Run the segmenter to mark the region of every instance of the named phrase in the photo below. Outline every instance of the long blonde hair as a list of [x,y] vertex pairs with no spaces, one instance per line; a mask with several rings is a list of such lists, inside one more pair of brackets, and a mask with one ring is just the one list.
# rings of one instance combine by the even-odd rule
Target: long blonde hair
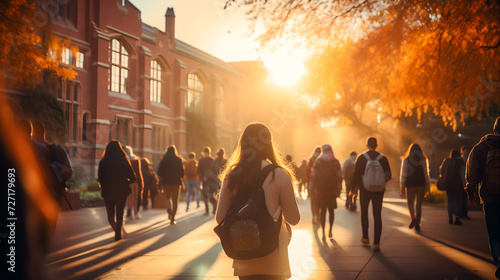
[[280,167],[286,171],[294,183],[295,177],[290,166],[276,148],[273,143],[271,133],[267,126],[261,123],[250,123],[245,129],[240,138],[236,150],[232,153],[219,177],[221,181],[228,180],[228,188],[232,190],[243,191],[249,188],[261,169],[261,161],[266,160]]

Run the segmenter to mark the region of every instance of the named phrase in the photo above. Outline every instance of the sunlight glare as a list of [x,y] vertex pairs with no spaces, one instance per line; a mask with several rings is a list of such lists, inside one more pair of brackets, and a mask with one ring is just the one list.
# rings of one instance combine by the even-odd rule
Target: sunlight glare
[[286,86],[290,87],[296,85],[299,80],[306,72],[304,62],[308,54],[307,48],[292,48],[292,46],[286,45],[277,49],[271,53],[264,56],[263,61],[265,66],[269,72],[269,81],[279,86]]

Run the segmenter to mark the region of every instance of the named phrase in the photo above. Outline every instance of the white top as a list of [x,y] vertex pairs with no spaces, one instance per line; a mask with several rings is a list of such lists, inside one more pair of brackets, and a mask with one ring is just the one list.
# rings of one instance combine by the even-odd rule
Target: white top
[[[283,220],[292,225],[296,225],[300,220],[301,216],[291,180],[288,174],[282,168],[278,168],[269,174],[264,182],[262,187],[264,191],[266,204],[268,211],[273,218],[277,221],[281,208],[283,215]],[[260,274],[265,275],[282,275],[290,277],[290,270],[287,250],[290,234],[287,230],[283,222],[280,232],[278,249],[269,255],[264,257],[248,260],[233,260],[234,276],[243,276]],[[229,209],[234,194],[227,186],[227,180],[222,183],[216,214],[216,219],[217,223],[221,222]],[[268,161],[262,161],[261,169],[270,164]],[[272,181],[273,173],[275,174]]]
[[[408,158],[404,158],[402,162],[400,177],[400,192],[404,194],[405,190],[405,185],[404,187],[403,183],[408,175],[409,171],[409,167]],[[425,184],[426,185],[421,187],[425,187],[425,191],[427,194],[430,190],[430,186],[429,167],[428,161],[426,158],[425,161],[422,161],[422,165],[424,172]]]

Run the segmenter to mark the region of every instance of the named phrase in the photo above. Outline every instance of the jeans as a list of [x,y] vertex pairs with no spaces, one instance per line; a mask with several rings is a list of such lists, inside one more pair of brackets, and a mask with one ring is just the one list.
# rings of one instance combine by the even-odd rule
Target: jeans
[[[411,217],[415,217],[416,221],[416,225],[420,225],[422,209],[422,203],[424,198],[425,192],[425,187],[407,187],[406,190],[406,194],[408,207]],[[415,201],[415,197],[416,199],[416,204]]]
[[461,206],[462,196],[465,195],[464,191],[462,190],[454,190],[452,191],[446,191],[447,199],[448,200],[447,205],[448,210],[449,218],[452,219],[454,213],[458,218],[460,211],[461,213]]
[[379,244],[382,230],[382,223],[381,214],[383,198],[385,191],[375,192],[371,192],[361,187],[360,190],[361,221],[363,238],[368,238],[368,230],[369,226],[368,217],[368,208],[370,200],[372,201],[372,209],[374,221],[374,244]]
[[216,209],[217,205],[217,200],[215,199],[215,195],[217,195],[218,186],[217,183],[211,181],[207,181],[202,183],[202,196],[205,204],[206,212],[207,214],[209,211],[209,202],[212,204],[213,208],[213,213],[215,214]]
[[187,195],[186,196],[186,208],[189,209],[189,205],[191,200],[193,196],[195,196],[197,204],[197,207],[199,207],[200,203],[200,185],[198,181],[199,180],[186,180],[185,182]]
[[166,202],[167,214],[168,212],[171,216],[174,221],[175,217],[177,211],[180,193],[181,186],[179,185],[165,185],[164,188],[164,193],[166,197]]
[[108,221],[111,226],[114,230],[117,236],[121,237],[121,228],[122,230],[124,211],[127,197],[121,196],[103,196],[106,208]]
[[352,194],[350,193],[354,192],[354,185],[352,181],[348,182],[349,181],[345,181],[346,191],[346,208],[349,209],[354,205],[356,205],[357,195],[357,190],[356,193]]
[[483,210],[485,214],[485,218],[489,240],[490,248],[495,265],[499,265],[500,251],[500,203],[485,203],[483,206]]

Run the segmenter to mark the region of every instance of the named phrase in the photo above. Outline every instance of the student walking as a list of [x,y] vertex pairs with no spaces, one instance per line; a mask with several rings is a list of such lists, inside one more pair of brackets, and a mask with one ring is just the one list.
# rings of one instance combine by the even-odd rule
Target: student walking
[[362,232],[361,241],[365,244],[369,244],[368,231],[368,207],[371,200],[372,204],[372,209],[374,221],[374,232],[373,251],[380,251],[380,240],[382,229],[382,223],[381,214],[383,198],[385,190],[385,184],[392,178],[391,170],[387,158],[383,155],[376,151],[378,144],[376,138],[370,137],[367,141],[367,145],[368,151],[359,156],[356,161],[354,173],[354,184],[355,190],[359,189],[360,193],[361,218]]
[[115,233],[115,241],[122,240],[122,230],[124,211],[125,205],[127,198],[131,192],[130,184],[133,184],[136,180],[136,176],[124,151],[119,141],[113,140],[107,144],[106,149],[100,162],[99,161],[98,174],[98,180],[101,186],[102,196],[104,199],[107,213],[108,221]]
[[219,178],[220,173],[225,166],[227,162],[227,158],[225,158],[225,152],[224,148],[220,148],[217,153],[217,157],[213,160],[211,168],[210,180],[215,184],[212,184],[210,189],[209,192],[212,196],[217,197],[218,195],[219,190],[221,186],[221,182]]
[[349,158],[346,159],[342,165],[342,173],[346,188],[346,203],[345,205],[348,210],[353,212],[357,210],[356,209],[357,191],[354,190],[353,183],[353,178],[354,170],[357,154],[355,151],[352,151]]
[[198,179],[197,169],[198,167],[198,163],[195,158],[196,154],[192,152],[188,156],[188,160],[184,162],[185,174],[186,196],[186,212],[189,211],[189,206],[191,201],[194,196],[196,200],[197,209],[200,207],[200,185]]
[[158,185],[159,181],[155,173],[153,168],[150,163],[149,159],[145,158],[141,158],[141,169],[143,177],[143,187],[144,185],[142,201],[143,210],[149,209],[149,202],[151,199],[152,205],[154,200],[154,196],[158,193]]
[[[446,184],[447,205],[449,220],[449,224],[461,225],[464,224],[460,221],[459,214],[461,211],[460,207],[461,207],[462,196],[466,194],[464,193],[465,183],[465,164],[462,159],[460,153],[459,149],[453,149],[450,153],[450,157],[444,159],[440,167],[440,176],[443,177]],[[455,214],[455,219],[453,222],[453,214]]]
[[495,276],[500,280],[500,167],[500,117],[498,117],[495,122],[493,129],[493,134],[486,135],[472,149],[468,158],[466,168],[466,178],[467,184],[466,189],[470,204],[475,206],[476,202],[475,198],[479,195],[485,216],[490,248],[494,263],[497,266]]
[[308,161],[306,172],[306,179],[308,186],[308,194],[310,199],[312,216],[313,218],[313,224],[317,224],[318,222],[318,209],[316,205],[315,197],[314,193],[315,189],[311,187],[310,181],[313,167],[316,160],[319,156],[321,153],[321,147],[317,146],[316,147]]
[[[468,214],[468,209],[467,196],[464,189],[464,195],[462,195],[462,199],[460,205],[460,213],[457,213],[461,220],[462,219],[470,220],[471,219]],[[464,145],[460,149],[461,156],[465,166],[469,155],[470,153],[470,149],[469,147]]]
[[322,229],[322,238],[323,242],[326,242],[325,230],[326,216],[327,210],[329,214],[329,233],[328,237],[332,238],[332,229],[334,221],[334,211],[337,207],[336,199],[340,194],[342,186],[342,176],[340,163],[335,157],[330,145],[326,144],[322,146],[322,153],[315,162],[311,177],[311,184],[315,190],[316,202],[319,212],[320,221]]
[[127,216],[132,219],[132,212],[136,219],[140,219],[141,217],[139,213],[139,209],[143,187],[143,179],[141,167],[141,163],[140,158],[136,156],[133,152],[132,147],[127,145],[123,148],[129,160],[133,170],[136,176],[136,181],[131,186],[131,193],[127,199],[127,204],[126,202],[127,210]]
[[420,226],[422,211],[422,205],[424,197],[430,192],[430,181],[427,157],[418,144],[414,143],[410,145],[406,154],[403,158],[400,176],[400,192],[403,197],[406,194],[407,203],[411,219],[409,227],[410,229],[415,227],[415,231],[420,231]]
[[159,164],[158,170],[158,174],[160,177],[160,186],[163,188],[166,199],[166,210],[168,214],[168,218],[174,226],[176,223],[175,216],[177,211],[182,182],[182,178],[184,177],[184,168],[182,163],[182,159],[179,157],[175,146],[172,145],[168,147],[166,152]]
[[306,176],[307,162],[304,158],[304,160],[302,160],[301,165],[298,167],[297,172],[298,187],[298,191],[299,197],[302,197],[302,192],[305,191],[306,187]]
[[275,165],[275,169],[268,174],[262,186],[264,192],[267,211],[275,222],[281,221],[279,233],[279,244],[276,250],[268,255],[254,259],[233,261],[234,275],[242,279],[286,279],[291,277],[290,267],[288,257],[288,244],[291,237],[291,232],[285,223],[296,225],[300,219],[300,214],[293,187],[292,181],[293,175],[277,152],[272,140],[271,133],[265,125],[260,123],[254,123],[247,126],[242,134],[235,152],[233,153],[220,177],[223,181],[215,220],[220,224],[230,209],[233,198],[241,192],[248,191],[253,185],[260,172],[268,166]]
[[217,203],[213,195],[210,191],[211,186],[209,185],[213,184],[211,179],[213,175],[212,174],[212,168],[211,170],[213,159],[211,156],[211,148],[207,146],[203,151],[203,158],[199,160],[198,167],[198,173],[199,179],[202,184],[202,197],[204,201],[206,211],[205,211],[204,215],[209,215],[209,201],[213,207],[213,214],[215,214]]

